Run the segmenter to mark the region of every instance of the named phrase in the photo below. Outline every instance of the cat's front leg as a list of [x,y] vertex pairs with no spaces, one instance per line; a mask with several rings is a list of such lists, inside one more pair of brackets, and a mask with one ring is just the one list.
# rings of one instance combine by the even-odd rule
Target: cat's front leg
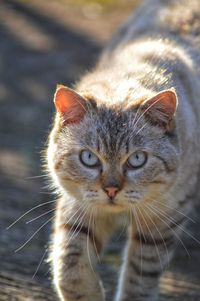
[[158,219],[156,220],[150,219],[143,214],[142,217],[138,212],[137,225],[136,227],[130,227],[128,244],[125,251],[124,265],[123,266],[120,279],[119,286],[116,297],[116,301],[156,301],[158,296],[158,291],[159,279],[163,271],[169,262],[173,254],[180,232],[179,224],[185,220],[182,217],[181,221],[174,222],[167,221],[163,219],[162,221]]
[[62,214],[58,214],[61,216],[57,216],[52,253],[53,271],[55,286],[59,296],[62,301],[73,301],[77,300],[82,301],[104,301],[104,295],[102,287],[95,270],[97,255],[100,251],[102,247],[102,243],[101,242],[90,225],[80,225],[79,221],[66,224],[63,219]]

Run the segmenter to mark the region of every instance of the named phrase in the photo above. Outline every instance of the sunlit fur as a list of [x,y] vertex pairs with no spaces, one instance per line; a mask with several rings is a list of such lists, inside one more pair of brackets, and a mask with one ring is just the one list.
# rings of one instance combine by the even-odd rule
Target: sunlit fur
[[[84,76],[74,89],[86,100],[87,111],[82,121],[78,123],[62,126],[58,112],[49,140],[48,155],[48,164],[53,184],[60,194],[57,210],[51,257],[53,264],[54,281],[61,300],[66,301],[82,300],[87,301],[101,301],[105,298],[102,288],[93,272],[97,257],[114,231],[125,218],[129,229],[129,237],[124,257],[124,262],[115,301],[148,301],[156,300],[159,277],[171,258],[177,242],[183,243],[180,236],[192,205],[191,194],[194,194],[198,181],[198,174],[200,162],[200,133],[199,129],[200,109],[199,102],[200,98],[198,60],[199,51],[198,40],[194,35],[194,29],[190,21],[195,19],[195,30],[200,34],[200,25],[195,16],[198,1],[193,0],[189,3],[185,1],[155,1],[146,2],[121,28],[103,54],[95,69]],[[179,103],[172,130],[168,131],[154,123],[143,114],[140,105],[160,91],[175,88]],[[129,156],[137,150],[146,151],[148,158],[146,164],[139,169],[128,169],[126,163]],[[80,152],[85,149],[90,149],[99,159],[102,167],[88,168],[80,162]],[[112,203],[103,188],[115,185],[116,184],[121,188]],[[188,17],[189,27],[185,30],[180,26],[185,12]],[[76,225],[69,229],[69,225]],[[181,10],[182,14],[177,13]]]

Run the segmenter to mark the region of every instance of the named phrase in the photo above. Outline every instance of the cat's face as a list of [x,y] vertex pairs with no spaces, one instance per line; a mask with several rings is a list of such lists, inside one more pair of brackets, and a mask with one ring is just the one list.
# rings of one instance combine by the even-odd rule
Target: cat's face
[[[176,174],[177,166],[177,148],[173,138],[168,134],[164,128],[165,121],[162,115],[162,125],[157,123],[153,120],[154,125],[151,124],[146,116],[147,107],[142,109],[134,108],[110,107],[108,108],[105,104],[98,106],[93,102],[83,110],[83,106],[82,99],[77,99],[77,93],[75,101],[82,107],[75,108],[70,106],[69,114],[66,114],[66,107],[63,101],[66,95],[60,93],[62,97],[61,101],[62,105],[57,103],[58,116],[49,147],[49,165],[57,181],[63,192],[67,191],[74,199],[90,206],[95,206],[115,211],[127,209],[130,204],[136,204],[142,201],[155,198],[169,188],[173,181]],[[71,111],[75,109],[76,115]],[[153,118],[156,118],[157,111]]]

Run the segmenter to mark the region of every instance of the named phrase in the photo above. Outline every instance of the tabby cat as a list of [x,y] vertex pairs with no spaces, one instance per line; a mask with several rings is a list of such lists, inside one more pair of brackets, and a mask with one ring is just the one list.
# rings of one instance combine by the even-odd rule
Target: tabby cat
[[187,221],[187,217],[192,207],[192,196],[196,190],[200,161],[200,71],[200,5],[199,0],[181,1],[165,0],[147,0],[119,30],[103,53],[95,68],[81,79],[74,89],[58,85],[55,95],[56,119],[49,139],[48,156],[48,164],[53,182],[60,195],[57,205],[51,257],[53,269],[54,282],[61,301],[104,301],[105,295],[101,283],[94,274],[97,259],[113,233],[125,219],[127,223],[128,241],[124,254],[124,261],[115,297],[115,301],[142,301],[157,300],[159,279],[161,274],[168,264]]

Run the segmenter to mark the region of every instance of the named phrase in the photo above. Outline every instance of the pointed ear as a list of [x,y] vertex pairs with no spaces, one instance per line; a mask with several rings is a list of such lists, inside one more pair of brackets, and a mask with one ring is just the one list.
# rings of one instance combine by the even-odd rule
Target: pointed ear
[[86,112],[86,100],[73,90],[65,86],[59,85],[58,84],[54,97],[54,101],[57,112],[61,115],[63,121],[63,125],[66,125],[75,123],[79,123],[83,118]]
[[151,98],[146,100],[142,105],[144,115],[154,124],[156,124],[159,126],[163,127],[168,131],[172,130],[173,126],[173,122],[175,113],[177,108],[178,102],[176,94],[174,90],[164,90]]

